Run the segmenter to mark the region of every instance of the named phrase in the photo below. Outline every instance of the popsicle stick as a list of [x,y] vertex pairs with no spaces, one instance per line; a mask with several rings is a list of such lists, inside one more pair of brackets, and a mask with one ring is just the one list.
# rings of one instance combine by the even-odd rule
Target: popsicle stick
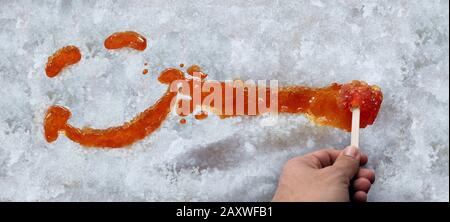
[[351,138],[351,146],[353,146],[359,148],[359,139],[360,121],[360,111],[359,107],[352,109],[352,119]]

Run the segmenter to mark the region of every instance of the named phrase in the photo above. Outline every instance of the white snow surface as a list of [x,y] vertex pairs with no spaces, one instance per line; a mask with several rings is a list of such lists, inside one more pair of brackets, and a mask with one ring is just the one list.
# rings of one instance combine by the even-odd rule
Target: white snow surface
[[[269,201],[273,195],[282,166],[289,158],[326,147],[344,148],[349,142],[349,134],[334,128],[316,126],[300,115],[281,115],[274,126],[264,126],[265,117],[241,117],[222,120],[212,115],[202,122],[187,116],[188,124],[180,125],[178,116],[171,115],[155,133],[124,149],[107,150],[83,147],[61,135],[54,143],[47,143],[43,135],[43,118],[47,107],[58,104],[68,107],[73,115],[69,122],[78,127],[88,126],[102,128],[118,125],[129,120],[155,102],[168,87],[157,82],[158,72],[169,67],[177,67],[180,63],[201,65],[210,78],[218,80],[241,79],[277,79],[280,85],[301,85],[320,87],[336,82],[344,83],[356,79],[380,86],[384,94],[383,104],[375,124],[361,131],[361,149],[369,155],[368,167],[376,170],[377,179],[369,195],[369,201],[449,201],[449,0],[390,0],[370,1],[348,0],[344,1],[216,0],[162,0],[140,1],[129,0],[101,1],[0,1],[0,201]],[[82,53],[82,60],[53,79],[46,77],[44,69],[47,58],[56,50],[69,44],[78,46]],[[143,53],[127,49],[111,52],[103,48],[103,41],[112,32],[133,30],[147,37],[148,47]],[[145,61],[149,63],[149,74],[142,75]]]

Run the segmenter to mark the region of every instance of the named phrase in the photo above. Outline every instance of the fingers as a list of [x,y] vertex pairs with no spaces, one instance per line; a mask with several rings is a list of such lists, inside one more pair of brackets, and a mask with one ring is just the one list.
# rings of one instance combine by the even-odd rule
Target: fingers
[[371,182],[366,178],[362,178],[364,177],[360,178],[359,178],[354,181],[352,186],[355,191],[363,191],[367,193],[368,193],[371,187]]
[[[360,177],[353,181],[352,188],[354,192],[352,199],[357,202],[366,202],[367,200],[367,194],[369,191],[371,187],[372,183],[370,180],[365,177]],[[368,170],[366,171],[370,172],[370,170]]]
[[361,152],[360,166],[361,165],[362,166],[366,164],[367,164],[368,160],[368,156],[365,154]]
[[342,174],[349,181],[354,177],[359,170],[360,169],[360,165],[361,155],[359,151],[360,150],[355,147],[349,146],[342,151],[337,158],[332,167],[333,167],[336,172]]
[[367,200],[367,193],[366,193],[362,191],[358,191],[354,193],[353,198],[352,196],[353,201],[358,202],[366,202]]
[[332,165],[334,163],[336,159],[339,155],[341,151],[334,149],[329,148],[331,149],[324,149],[313,152],[304,156],[306,159],[310,160],[314,167],[319,169],[322,168]]
[[[315,168],[319,169],[327,167],[333,165],[336,160],[338,156],[344,151],[331,148],[327,149],[324,149],[320,150],[307,154],[303,156],[303,159],[307,161],[309,165],[310,165]],[[358,150],[360,154],[360,166],[365,165],[368,161],[368,156]]]
[[356,178],[365,178],[370,181],[371,184],[372,182],[372,185],[375,181],[375,172],[372,170],[364,168],[360,168],[359,172],[357,173]]

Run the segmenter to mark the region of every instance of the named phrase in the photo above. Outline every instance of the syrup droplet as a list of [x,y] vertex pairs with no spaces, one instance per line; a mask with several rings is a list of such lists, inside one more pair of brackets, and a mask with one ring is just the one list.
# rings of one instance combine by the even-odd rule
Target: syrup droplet
[[124,32],[118,32],[114,33],[107,38],[104,42],[104,44],[105,48],[110,49],[118,49],[126,47],[132,48],[140,51],[144,51],[147,46],[147,39],[138,33],[133,31],[126,31]]
[[195,119],[200,120],[206,119],[208,117],[208,113],[203,111],[198,114],[194,115]]

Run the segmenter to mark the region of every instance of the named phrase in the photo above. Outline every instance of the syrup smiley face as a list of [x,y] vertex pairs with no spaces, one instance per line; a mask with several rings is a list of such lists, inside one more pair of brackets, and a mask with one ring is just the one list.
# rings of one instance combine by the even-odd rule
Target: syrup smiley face
[[[186,69],[187,75],[178,68],[167,68],[160,73],[158,79],[160,83],[168,85],[168,89],[158,101],[129,121],[117,126],[104,129],[78,128],[67,123],[72,114],[68,108],[61,106],[52,106],[48,108],[44,121],[44,131],[46,140],[50,143],[56,141],[60,133],[64,133],[69,139],[85,147],[119,148],[128,146],[144,138],[158,129],[167,118],[172,109],[176,108],[177,115],[184,116],[194,114],[195,120],[202,120],[208,117],[208,112],[214,113],[221,118],[235,117],[241,115],[254,116],[267,113],[274,114],[282,113],[289,114],[304,114],[314,123],[338,128],[350,132],[351,120],[351,106],[357,106],[361,107],[361,128],[373,124],[382,102],[382,92],[377,86],[370,86],[362,81],[356,81],[346,84],[333,83],[327,87],[315,88],[300,86],[292,86],[276,87],[252,84],[244,84],[239,79],[231,83],[207,80],[208,75],[203,72],[200,66],[192,65]],[[58,76],[62,70],[80,61],[82,52],[74,46],[67,46],[58,50],[49,58],[45,69],[47,76],[52,78]],[[106,38],[104,45],[106,49],[115,50],[126,48],[142,51],[147,48],[147,39],[136,32],[128,31],[115,33]],[[188,121],[184,118],[180,120],[180,124],[184,124]],[[200,112],[195,113],[197,107],[201,108]],[[184,68],[184,63],[179,65]]]

